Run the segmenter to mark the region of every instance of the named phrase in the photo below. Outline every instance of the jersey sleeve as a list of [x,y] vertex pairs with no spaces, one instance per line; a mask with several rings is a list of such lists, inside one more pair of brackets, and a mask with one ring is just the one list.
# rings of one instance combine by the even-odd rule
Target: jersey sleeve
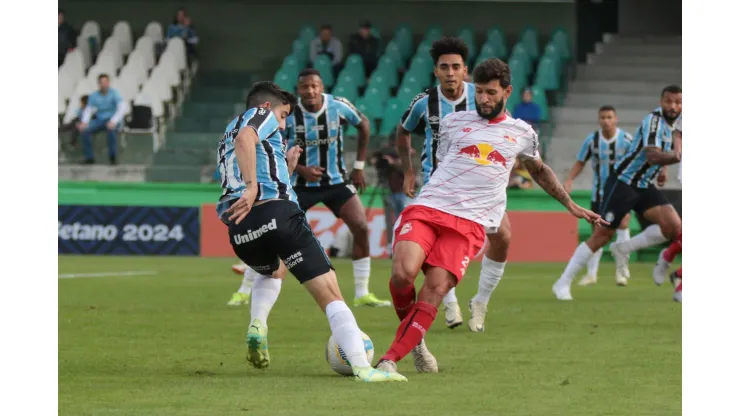
[[441,120],[439,128],[439,132],[437,150],[436,154],[437,164],[442,163],[445,157],[448,152],[451,145],[451,127],[453,119],[452,114],[449,114]]
[[641,138],[644,147],[662,147],[662,139],[659,133],[662,122],[660,114],[652,113],[644,119],[640,129]]
[[427,93],[420,93],[412,101],[409,107],[403,115],[401,119],[401,125],[406,131],[410,132],[415,130],[424,114],[428,97]]
[[519,154],[521,157],[529,159],[534,160],[540,159],[539,148],[539,142],[537,133],[531,128],[524,134],[525,141],[524,139],[523,148]]
[[592,147],[591,145],[593,141],[592,139],[592,135],[588,135],[584,141],[577,155],[577,161],[584,163],[589,160],[592,155]]
[[334,101],[336,105],[340,118],[347,120],[350,124],[354,126],[358,126],[362,121],[362,114],[350,101],[345,98],[341,97],[334,97]]
[[245,126],[251,126],[257,133],[260,141],[266,140],[279,128],[279,124],[272,111],[265,108],[258,108],[250,118],[246,122]]
[[283,139],[287,142],[288,148],[294,147],[295,137],[295,117],[291,114],[286,120],[286,128],[282,133]]
[[678,116],[680,117],[676,120],[674,128],[675,131],[682,132],[682,116]]

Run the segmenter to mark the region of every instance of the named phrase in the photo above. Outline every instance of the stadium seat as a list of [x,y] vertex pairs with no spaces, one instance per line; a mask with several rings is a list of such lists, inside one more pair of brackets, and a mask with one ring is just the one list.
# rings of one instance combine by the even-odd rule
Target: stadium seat
[[297,78],[299,73],[304,67],[299,63],[299,59],[292,55],[287,55],[284,59],[280,68],[284,72],[292,76]]
[[373,73],[373,75],[382,75],[385,79],[390,88],[394,88],[398,86],[399,80],[398,72],[394,62],[390,59],[381,59],[380,63],[376,69]]
[[343,68],[342,73],[346,71],[354,77],[357,82],[359,82],[359,86],[365,86],[365,78],[368,76],[365,74],[364,63],[363,58],[357,54],[351,54],[346,60],[344,70]]
[[387,94],[375,88],[368,88],[364,96],[357,100],[356,106],[364,113],[369,120],[376,120],[382,118],[384,101],[388,98]]
[[352,74],[350,70],[349,72],[345,66],[345,69],[341,71],[335,84],[335,88],[340,87],[348,88],[351,87],[357,89],[365,85],[365,79]]
[[129,23],[124,21],[119,21],[114,25],[113,30],[111,36],[119,41],[120,48],[123,55],[127,55],[131,53],[133,46],[132,32]]
[[407,72],[404,77],[401,83],[399,88],[407,87],[412,89],[421,90],[429,86],[429,76],[421,77],[411,72]]
[[474,58],[477,54],[477,51],[475,39],[475,34],[472,28],[466,27],[459,32],[458,37],[464,41],[468,47],[469,51],[468,60],[465,65],[468,65],[472,63]]
[[390,81],[388,77],[386,77],[384,73],[376,70],[371,77],[368,83],[368,89],[377,88],[375,89],[381,90],[390,94],[390,90],[393,88],[390,84]]
[[398,90],[396,97],[399,102],[406,106],[410,105],[412,99],[423,91],[422,89],[417,89],[405,86]]
[[137,40],[135,47],[133,51],[129,56],[127,62],[131,60],[134,54],[139,54],[142,59],[142,63],[146,66],[147,70],[152,69],[156,62],[155,53],[155,41],[151,37],[147,36],[143,36]]
[[332,90],[332,95],[345,98],[351,102],[355,102],[359,97],[358,92],[356,87],[352,86],[340,85],[336,85]]
[[566,59],[564,53],[560,48],[555,42],[549,42],[546,46],[543,52],[542,57],[547,57],[551,58],[557,62],[558,66]]
[[570,51],[570,39],[567,30],[563,28],[556,28],[553,32],[550,39],[557,45],[562,55],[567,60],[569,60],[571,56]]
[[392,98],[386,103],[382,118],[381,126],[378,132],[380,135],[387,136],[395,130],[405,109],[405,107],[401,101],[397,98]]
[[298,66],[302,68],[306,66],[309,56],[309,51],[307,46],[299,40],[295,40],[292,45],[292,49],[291,53],[298,61]]
[[539,50],[538,33],[536,29],[530,26],[524,28],[521,33],[519,41],[525,48],[531,60],[537,59],[539,55]]
[[431,73],[434,69],[434,63],[429,53],[422,55],[417,54],[412,60],[408,71],[418,71],[421,73]]
[[443,36],[443,32],[441,28],[438,26],[430,26],[427,30],[424,36],[424,41],[431,43],[439,39]]
[[99,26],[97,22],[93,21],[87,21],[83,23],[80,31],[80,35],[86,39],[91,37],[95,38],[98,44],[100,44],[101,38],[101,31]]
[[315,69],[319,71],[320,74],[323,81],[324,85],[330,88],[334,85],[334,81],[333,68],[330,58],[325,55],[320,55],[313,64]]
[[405,60],[409,58],[413,51],[413,34],[410,27],[407,25],[401,24],[396,27],[394,34],[393,41],[397,42],[401,50],[403,59]]
[[493,27],[488,30],[486,43],[490,43],[496,51],[500,51],[502,57],[508,55],[508,50],[505,36],[503,31],[498,27]]
[[146,27],[144,32],[144,36],[151,38],[155,44],[163,42],[164,38],[164,34],[162,25],[158,22],[153,21],[148,23]]
[[403,55],[400,47],[397,42],[392,40],[387,45],[383,54],[383,57],[388,57],[392,59],[396,64],[396,69],[402,69],[405,63],[405,59]]
[[559,75],[557,67],[559,64],[553,58],[547,57],[542,57],[539,62],[535,79],[535,84],[546,90],[555,90],[559,89],[560,85]]
[[540,106],[541,110],[541,121],[549,121],[549,107],[544,89],[537,85],[536,85],[531,88],[532,92],[532,101]]
[[307,25],[300,28],[299,35],[298,39],[304,43],[308,47],[313,39],[317,36],[317,32],[314,26]]
[[430,57],[431,59],[429,52],[431,48],[432,42],[424,40],[420,42],[417,48],[415,53],[414,58],[418,56],[423,56]]
[[278,70],[274,77],[273,82],[278,85],[282,88],[288,91],[295,91],[297,81],[296,77],[289,73],[283,70]]
[[528,53],[525,46],[521,43],[517,43],[512,50],[511,56],[509,58],[509,66],[511,66],[511,61],[519,61],[519,66],[523,68],[525,75],[529,75],[532,69],[531,58]]

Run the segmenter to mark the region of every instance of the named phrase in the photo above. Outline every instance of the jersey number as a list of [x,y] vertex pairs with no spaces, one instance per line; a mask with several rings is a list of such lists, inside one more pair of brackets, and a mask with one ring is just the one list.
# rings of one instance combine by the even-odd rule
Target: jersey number
[[465,256],[461,263],[461,267],[462,266],[460,269],[461,275],[464,275],[467,268],[469,264],[470,258],[467,256]]

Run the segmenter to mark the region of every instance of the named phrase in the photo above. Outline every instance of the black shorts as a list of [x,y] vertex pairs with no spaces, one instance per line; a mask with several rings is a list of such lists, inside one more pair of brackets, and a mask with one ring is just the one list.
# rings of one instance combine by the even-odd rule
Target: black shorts
[[604,189],[604,200],[598,212],[605,220],[610,222],[609,228],[616,229],[618,228],[623,218],[632,210],[641,215],[647,210],[653,207],[670,204],[664,195],[652,184],[647,188],[640,188],[634,187],[622,181],[618,180],[616,174],[611,174],[607,180]]
[[330,209],[338,219],[340,216],[340,211],[343,205],[357,193],[356,188],[351,184],[341,184],[321,187],[307,187],[293,188],[298,198],[300,208],[305,212],[319,203],[322,203]]
[[333,268],[324,250],[307,223],[304,212],[293,201],[277,200],[254,206],[245,219],[239,224],[231,223],[228,227],[230,241],[235,253],[244,263],[262,275],[270,275],[277,270],[281,259],[293,275],[302,283],[328,272]]

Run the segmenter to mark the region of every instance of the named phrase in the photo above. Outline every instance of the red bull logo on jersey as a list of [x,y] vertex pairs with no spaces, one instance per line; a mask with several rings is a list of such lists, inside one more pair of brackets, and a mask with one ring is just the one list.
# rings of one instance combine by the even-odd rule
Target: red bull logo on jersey
[[507,167],[507,160],[500,152],[496,150],[491,145],[484,143],[467,146],[459,150],[458,154],[467,156],[475,160],[477,164],[485,165],[489,165],[493,163],[497,163]]
[[513,136],[507,135],[505,137],[504,135],[504,140],[513,144],[516,144],[517,142],[516,140]]

